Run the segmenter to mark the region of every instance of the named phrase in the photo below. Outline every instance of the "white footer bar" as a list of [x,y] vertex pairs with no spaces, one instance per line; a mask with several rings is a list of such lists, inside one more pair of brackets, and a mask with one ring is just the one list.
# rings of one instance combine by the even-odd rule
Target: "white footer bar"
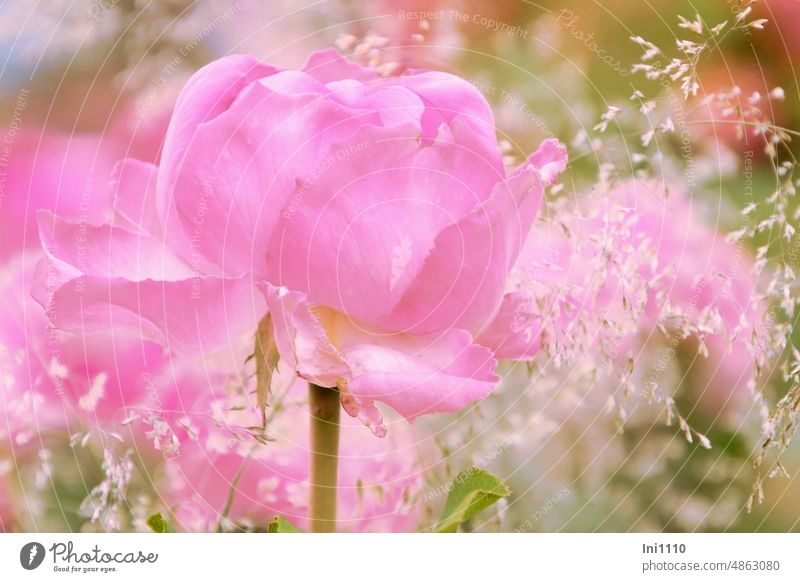
[[624,581],[631,580],[800,580],[800,537],[789,534],[416,534],[373,535],[365,534],[309,535],[303,534],[0,534],[0,580],[77,580],[88,579],[116,581],[171,580],[189,582],[191,575],[201,580],[276,580],[373,581],[454,579],[464,581],[579,579]]

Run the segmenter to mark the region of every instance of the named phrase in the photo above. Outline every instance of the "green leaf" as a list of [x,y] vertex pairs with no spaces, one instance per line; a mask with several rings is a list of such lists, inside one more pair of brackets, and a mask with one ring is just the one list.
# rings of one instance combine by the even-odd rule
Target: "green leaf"
[[268,533],[303,533],[301,530],[285,519],[279,516],[277,516],[267,524]]
[[449,493],[439,522],[435,531],[439,533],[451,533],[457,531],[458,526],[471,518],[484,509],[488,508],[502,498],[510,495],[510,491],[498,478],[484,470],[477,467],[473,467],[458,474],[453,481],[453,486]]
[[147,517],[146,523],[151,530],[156,533],[175,533],[176,531],[169,522],[165,520],[160,512]]

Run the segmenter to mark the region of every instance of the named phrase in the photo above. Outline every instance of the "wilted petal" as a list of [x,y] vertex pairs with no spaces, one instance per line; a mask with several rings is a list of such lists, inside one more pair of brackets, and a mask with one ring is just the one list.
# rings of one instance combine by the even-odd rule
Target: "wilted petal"
[[264,283],[263,288],[267,300],[267,304],[272,315],[275,338],[281,357],[305,379],[321,386],[334,387],[351,377],[351,371],[340,352],[331,342],[327,332],[308,303],[305,294]]

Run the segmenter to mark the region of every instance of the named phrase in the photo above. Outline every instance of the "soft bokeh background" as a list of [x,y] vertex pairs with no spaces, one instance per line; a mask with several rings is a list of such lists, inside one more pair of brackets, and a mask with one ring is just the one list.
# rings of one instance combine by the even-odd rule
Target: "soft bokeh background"
[[[657,94],[658,87],[632,71],[643,50],[629,38],[635,34],[670,50],[687,32],[678,27],[677,13],[712,25],[733,20],[738,2],[718,0],[477,1],[256,1],[108,0],[32,3],[21,0],[0,0],[0,127],[5,139],[0,164],[0,262],[27,261],[14,251],[38,245],[33,210],[43,207],[90,220],[115,161],[126,156],[155,160],[176,91],[194,70],[220,56],[243,51],[282,66],[300,66],[312,50],[334,46],[375,67],[433,67],[457,73],[475,83],[492,103],[508,155],[518,158],[546,137],[555,136],[569,145],[573,164],[564,182],[566,192],[582,192],[598,179],[604,164],[613,163],[616,173],[631,175],[639,166],[643,118],[622,115],[603,135],[602,144],[584,140],[611,105],[627,105],[636,88]],[[606,397],[583,369],[565,383],[562,372],[538,375],[534,384],[524,366],[511,367],[499,393],[459,416],[420,421],[412,430],[425,452],[424,513],[432,515],[443,499],[436,487],[473,463],[486,467],[505,479],[515,493],[499,510],[474,524],[475,529],[512,531],[800,531],[800,444],[794,443],[782,460],[788,476],[767,481],[765,501],[748,512],[743,508],[753,483],[752,457],[760,438],[760,422],[753,412],[724,422],[693,404],[690,382],[676,371],[676,401],[694,411],[689,420],[704,427],[715,446],[709,450],[689,444],[663,421],[659,407],[638,406],[623,425],[606,408]],[[739,86],[744,93],[767,95],[780,86],[785,97],[766,106],[769,118],[785,128],[800,128],[800,89],[795,69],[800,56],[800,0],[763,0],[754,4],[754,13],[769,20],[764,29],[728,34],[698,62],[700,90],[689,102],[690,130],[701,186],[696,193],[709,213],[709,222],[722,234],[735,230],[748,179],[758,200],[774,190],[775,170],[758,137],[748,131],[737,137],[736,124],[706,123],[719,115],[702,102],[705,95]],[[40,496],[42,504],[19,511],[12,528],[32,528],[26,513],[36,513],[38,529],[77,529],[90,527],[77,507],[103,475],[91,446],[69,455],[67,442],[47,449],[55,485]],[[0,472],[8,477],[0,485],[0,508],[20,503],[19,487],[35,487],[36,478],[20,483],[9,446],[0,445]],[[663,167],[679,165],[681,144],[666,137],[659,146]],[[764,390],[773,405],[787,388],[775,373]],[[42,467],[42,454],[23,459],[21,473],[35,475]]]

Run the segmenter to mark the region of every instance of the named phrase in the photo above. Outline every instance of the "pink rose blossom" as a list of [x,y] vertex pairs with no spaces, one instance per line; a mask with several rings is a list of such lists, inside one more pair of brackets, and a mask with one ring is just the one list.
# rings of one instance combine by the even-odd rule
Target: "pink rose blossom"
[[419,71],[391,79],[346,61],[331,50],[313,54],[302,71],[280,70],[245,56],[224,57],[197,72],[183,89],[172,116],[159,166],[127,159],[115,171],[116,217],[112,224],[79,225],[42,212],[39,226],[52,275],[49,285],[40,266],[37,298],[53,304],[58,327],[89,332],[113,327],[133,330],[176,351],[220,351],[252,331],[269,308],[280,356],[306,380],[342,390],[344,407],[382,435],[385,429],[373,401],[384,402],[410,420],[422,414],[455,410],[488,394],[498,382],[495,353],[475,340],[498,314],[510,272],[538,210],[543,191],[566,166],[566,151],[552,139],[507,176],[497,144],[492,112],[478,89],[447,73]]

